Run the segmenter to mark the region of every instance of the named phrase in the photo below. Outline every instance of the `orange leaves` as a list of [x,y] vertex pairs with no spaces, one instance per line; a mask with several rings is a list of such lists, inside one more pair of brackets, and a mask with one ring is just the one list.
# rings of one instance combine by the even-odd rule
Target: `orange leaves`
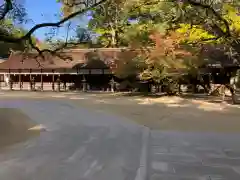
[[152,67],[162,67],[162,66],[168,69],[181,69],[186,67],[185,63],[186,59],[188,59],[193,56],[192,53],[186,50],[181,46],[181,42],[184,37],[182,37],[179,33],[175,32],[170,32],[167,34],[162,34],[158,32],[154,31],[150,36],[150,37],[155,43],[155,48],[154,48],[150,51],[147,59],[146,60],[146,64],[147,64]]
[[154,32],[150,37],[155,43],[155,47],[151,53],[153,57],[160,56],[170,56],[174,57],[179,56],[190,56],[191,54],[191,53],[183,49],[180,44],[182,38],[179,33],[174,32],[170,32],[170,33],[166,35],[158,33],[159,32]]
[[179,33],[175,32],[171,32],[166,35],[156,32],[154,32],[150,37],[155,43],[155,49],[161,48],[159,49],[165,49],[167,51],[171,51],[175,50],[179,48],[179,45],[182,39],[183,39]]
[[140,65],[139,62],[134,59],[138,56],[139,52],[136,50],[127,49],[117,54],[117,55],[115,63],[116,64],[116,68],[114,69],[113,70],[116,76],[120,78],[125,78],[129,76],[137,75],[140,67],[138,66]]

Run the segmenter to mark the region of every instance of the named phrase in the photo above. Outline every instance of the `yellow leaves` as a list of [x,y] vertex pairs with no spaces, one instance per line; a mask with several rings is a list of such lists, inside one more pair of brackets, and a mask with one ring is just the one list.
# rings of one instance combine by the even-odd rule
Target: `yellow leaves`
[[240,16],[239,11],[236,7],[232,6],[229,4],[224,4],[224,10],[226,14],[227,15],[222,16],[227,20],[228,20],[228,21],[230,25],[230,30],[238,33],[239,35],[240,33]]
[[66,17],[70,15],[72,13],[73,9],[67,6],[63,6],[62,5],[61,10],[63,13],[64,17]]
[[101,35],[107,33],[111,33],[111,30],[99,28],[95,28],[94,31],[99,34]]
[[[177,29],[177,32],[181,33],[184,36],[185,40],[185,41],[190,42],[192,41],[197,42],[203,40],[201,39],[205,39],[214,38],[215,36],[209,33],[202,28],[203,25],[195,25],[191,26],[190,24],[180,24],[180,28]],[[237,7],[227,3],[223,3],[223,8],[221,13],[223,14],[222,17],[227,20],[230,26],[230,30],[235,33],[240,34],[240,15],[238,11]],[[220,25],[223,30],[225,29],[224,25]]]
[[195,25],[191,26],[190,24],[180,24],[180,28],[179,28],[175,31],[183,35],[183,39],[181,39],[189,42],[190,41],[201,41],[203,39],[213,38],[216,37],[210,34],[199,26]]

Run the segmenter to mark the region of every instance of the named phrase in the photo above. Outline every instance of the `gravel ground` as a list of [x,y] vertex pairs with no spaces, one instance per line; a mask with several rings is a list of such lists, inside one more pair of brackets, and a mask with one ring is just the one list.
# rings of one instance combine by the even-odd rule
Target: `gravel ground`
[[186,131],[220,132],[240,132],[239,110],[239,106],[235,106],[223,103],[212,103],[205,100],[187,99],[176,97],[149,98],[139,97],[127,97],[103,95],[92,95],[91,99],[82,95],[80,100],[76,96],[73,102],[80,106],[88,107],[93,108],[98,111],[116,114],[123,116],[138,123],[142,124],[151,128],[152,129]]
[[8,115],[5,119],[11,119],[15,123],[16,119],[11,117],[18,117],[26,122],[20,129],[14,129],[18,132],[23,132],[29,127],[35,126],[33,119],[39,124],[43,124],[47,128],[46,132],[40,133],[39,137],[28,140],[24,143],[16,144],[0,155],[0,178],[5,180],[28,179],[57,179],[87,180],[95,179],[106,180],[114,178],[118,180],[131,180],[135,177],[139,162],[141,139],[141,128],[131,121],[150,127],[151,131],[147,151],[147,179],[152,180],[178,180],[182,179],[197,180],[221,179],[240,180],[240,158],[239,134],[240,130],[239,115],[239,106],[235,106],[224,103],[216,103],[216,99],[165,97],[158,98],[130,97],[105,93],[60,93],[48,92],[44,93],[32,92],[0,92],[2,110],[0,113],[11,112],[8,108],[16,108],[21,111],[14,111],[15,116]]
[[[0,132],[2,139],[0,137],[0,179],[3,180],[80,180],[112,180],[112,176],[116,180],[132,180],[136,177],[136,172],[139,166],[139,162],[141,146],[142,127],[134,123],[128,122],[123,118],[112,115],[106,115],[76,106],[70,102],[69,103],[64,100],[59,100],[55,98],[41,96],[43,99],[33,99],[38,96],[28,92],[25,97],[21,97],[21,94],[16,94],[12,98],[1,95],[0,108],[0,113],[1,117],[0,124]],[[38,136],[32,137],[31,133],[38,132]],[[44,127],[45,131],[38,131],[39,127]]]
[[83,107],[91,109],[91,111],[95,111],[107,114],[111,114],[120,115],[120,116],[151,128],[155,130],[166,130],[189,131],[212,132],[222,132],[231,133],[240,132],[240,124],[239,117],[240,113],[239,109],[240,105],[232,105],[224,103],[215,102],[220,100],[212,98],[207,99],[199,98],[195,98],[165,97],[151,98],[136,96],[124,96],[120,94],[100,93],[86,93],[64,92],[60,93],[52,92],[38,93],[40,92],[2,92],[1,98],[7,97],[8,98],[45,98],[68,101],[80,107]]

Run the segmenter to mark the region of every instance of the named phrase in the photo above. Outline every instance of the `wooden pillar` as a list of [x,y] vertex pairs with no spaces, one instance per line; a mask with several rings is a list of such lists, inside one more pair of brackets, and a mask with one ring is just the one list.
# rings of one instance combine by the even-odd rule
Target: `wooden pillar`
[[22,85],[21,74],[19,74],[19,89],[22,90]]
[[4,78],[4,74],[1,75],[1,76],[0,89],[2,89],[2,84],[4,83],[5,79]]
[[0,76],[1,76],[0,83],[0,89],[2,89],[2,83],[4,80],[4,75],[2,73]]
[[7,84],[9,87],[11,91],[11,82],[10,69],[8,69],[8,80]]
[[66,87],[67,84],[66,79],[67,79],[66,75],[67,77],[66,73],[66,69],[64,67],[63,73],[64,71],[63,80],[63,87],[65,92],[67,89],[67,85]]
[[32,90],[32,79],[31,70],[30,68],[29,79],[29,86],[30,84],[29,90]]
[[29,90],[32,90],[32,77],[30,73],[29,76]]
[[52,74],[52,91],[56,90],[55,89],[55,85],[54,74]]
[[9,75],[9,89],[12,90],[13,90],[13,81],[11,77],[11,75]]
[[61,84],[60,75],[59,73],[57,80],[57,89],[59,93],[61,90]]
[[85,76],[83,75],[82,83],[83,87],[82,91],[85,92],[87,88],[86,85],[87,85],[86,82]]
[[65,92],[67,89],[66,75],[65,73],[64,75],[63,82],[63,87]]
[[[36,79],[35,75],[32,79],[32,90],[35,91],[36,89]],[[37,75],[36,74],[36,76],[37,76]]]
[[41,71],[40,77],[41,75],[40,79],[41,77],[41,91],[43,91],[43,75]]

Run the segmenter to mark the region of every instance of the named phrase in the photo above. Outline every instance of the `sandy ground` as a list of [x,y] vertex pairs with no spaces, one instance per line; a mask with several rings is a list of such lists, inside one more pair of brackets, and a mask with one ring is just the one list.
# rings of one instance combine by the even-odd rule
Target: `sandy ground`
[[[59,101],[55,98],[46,97],[41,99],[28,98],[19,96],[12,98],[1,98],[0,102],[2,122],[0,122],[0,128],[1,135],[5,141],[9,143],[11,138],[12,145],[2,149],[0,144],[0,179],[3,180],[81,180],[111,180],[113,176],[115,180],[134,180],[139,163],[141,144],[142,127],[134,123],[129,122],[119,116],[107,115],[76,106],[63,100]],[[30,133],[34,133],[40,123],[46,128],[46,131],[39,133],[39,136],[29,139],[23,141],[24,137],[32,137]],[[19,143],[14,144],[13,140],[17,139]]]
[[[39,180],[45,179],[54,180],[70,179],[75,180],[85,180],[89,179],[110,180],[114,176],[116,180],[130,180],[134,179],[139,162],[141,139],[141,127],[131,121],[147,126],[156,131],[151,131],[149,162],[149,180],[164,179],[202,179],[210,176],[225,179],[238,180],[240,171],[239,150],[239,134],[223,134],[227,133],[240,133],[239,106],[235,106],[224,103],[216,103],[219,99],[210,98],[206,99],[202,98],[161,97],[149,98],[136,96],[132,97],[117,94],[85,93],[60,93],[48,92],[44,93],[32,92],[0,92],[0,113],[0,179],[14,180],[19,179],[30,180],[34,179]],[[39,133],[41,123],[48,129],[45,133]],[[10,148],[1,148],[11,144]],[[211,132],[225,132],[222,134]],[[30,138],[39,134],[37,138]]]
[[196,98],[166,97],[151,97],[129,96],[125,96],[117,93],[113,94],[109,93],[73,93],[69,92],[65,93],[47,92],[43,93],[31,92],[15,92],[3,94],[1,98],[13,98],[27,99],[28,98],[36,98],[53,99],[57,101],[68,101],[69,103],[73,103],[78,106],[87,108],[92,111],[96,111],[107,114],[115,114],[151,128],[155,130],[167,130],[211,132],[224,132],[231,133],[240,132],[240,122],[239,117],[240,113],[239,109],[240,105],[232,105],[220,102],[220,98],[211,97],[206,99],[201,97]]
[[240,105],[231,105],[224,103],[212,103],[213,99],[204,100],[195,98],[189,99],[177,97],[164,97],[156,98],[134,97],[125,97],[117,95],[113,96],[108,94],[102,95],[91,94],[91,98],[81,95],[79,98],[75,97],[71,97],[71,101],[72,101],[80,106],[84,106],[105,113],[111,113],[120,115],[151,128],[151,129],[172,130],[184,131],[223,132],[231,133],[240,132],[240,121],[239,117],[240,113],[239,109]]

